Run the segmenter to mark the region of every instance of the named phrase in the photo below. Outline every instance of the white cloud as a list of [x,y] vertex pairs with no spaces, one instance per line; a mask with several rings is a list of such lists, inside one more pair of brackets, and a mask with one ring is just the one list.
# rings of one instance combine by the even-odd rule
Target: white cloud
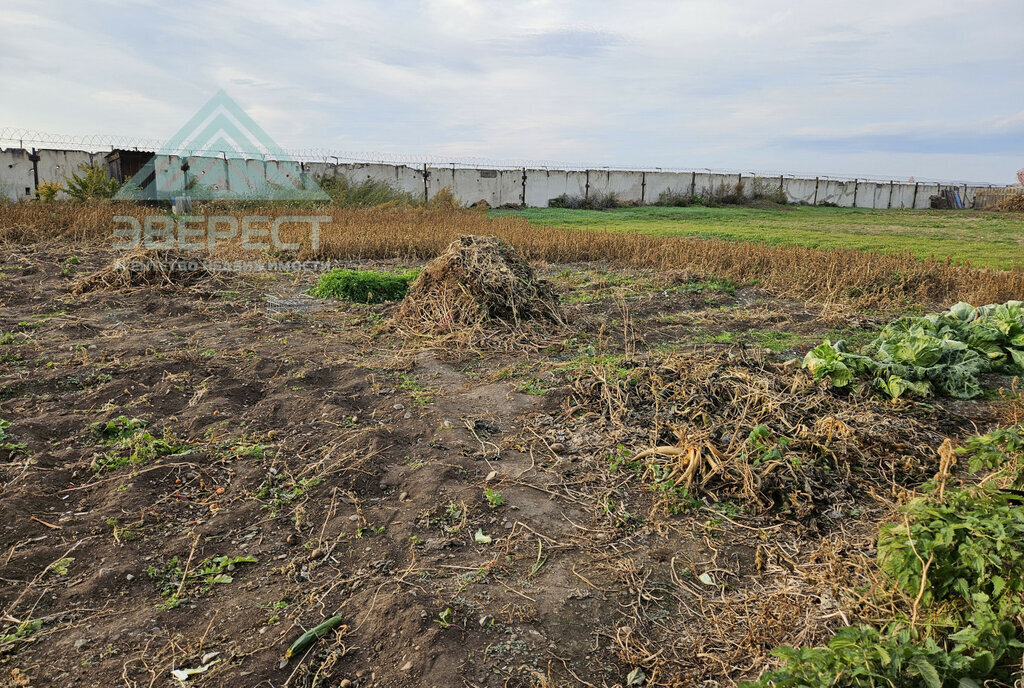
[[[358,2],[235,0],[212,3],[105,2],[88,4],[62,0],[46,5],[10,0],[0,18],[0,73],[3,77],[0,124],[67,134],[102,132],[156,138],[171,136],[211,94],[224,87],[283,147],[386,151],[461,157],[564,160],[619,165],[631,164],[895,175],[944,176],[1007,180],[1024,159],[998,146],[1024,131],[1024,46],[1019,38],[1024,6],[1019,0],[935,0],[793,1],[777,7],[753,0],[620,1],[536,0],[515,3],[451,0]],[[977,155],[965,153],[977,137]]]

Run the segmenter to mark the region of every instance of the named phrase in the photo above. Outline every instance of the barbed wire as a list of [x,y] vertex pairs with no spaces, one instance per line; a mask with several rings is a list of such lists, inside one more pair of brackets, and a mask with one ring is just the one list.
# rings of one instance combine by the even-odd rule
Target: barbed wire
[[[832,181],[859,181],[888,184],[909,182],[908,178],[855,174],[818,174],[813,177],[788,171],[639,165],[635,166],[575,163],[566,161],[527,159],[493,159],[480,157],[352,151],[321,148],[285,149],[283,158],[260,150],[247,151],[235,149],[221,150],[204,148],[198,150],[187,148],[169,149],[163,141],[149,138],[117,135],[66,135],[12,127],[0,127],[0,147],[37,148],[70,147],[56,149],[75,150],[96,153],[106,149],[115,149],[183,155],[228,155],[267,160],[282,159],[305,163],[368,164],[445,167],[457,169],[488,169],[507,170],[526,169],[580,171],[658,172],[739,175],[746,177],[818,179]],[[921,177],[914,177],[913,181],[929,184],[992,186],[992,183]]]

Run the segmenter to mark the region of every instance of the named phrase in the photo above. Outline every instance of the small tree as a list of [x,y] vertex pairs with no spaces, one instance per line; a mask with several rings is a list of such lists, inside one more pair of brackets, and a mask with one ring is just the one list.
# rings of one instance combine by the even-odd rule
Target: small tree
[[66,179],[65,191],[75,200],[82,201],[112,198],[119,188],[119,183],[108,175],[105,169],[95,165],[87,165],[83,163],[78,166],[81,173],[73,173],[71,177]]
[[64,190],[64,186],[57,182],[48,182],[44,180],[43,182],[39,184],[36,190],[40,202],[47,203],[54,201],[59,193]]

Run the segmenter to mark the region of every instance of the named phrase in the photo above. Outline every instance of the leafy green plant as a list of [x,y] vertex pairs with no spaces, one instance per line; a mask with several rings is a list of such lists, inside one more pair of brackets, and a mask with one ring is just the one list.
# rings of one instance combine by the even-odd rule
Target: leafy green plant
[[11,453],[24,450],[27,446],[26,443],[13,441],[16,437],[6,431],[11,427],[12,423],[6,420],[0,419],[0,449]]
[[109,177],[107,171],[99,166],[82,163],[78,168],[79,172],[72,173],[71,177],[65,179],[65,189],[69,196],[78,201],[86,201],[112,198],[120,187],[116,179]]
[[710,278],[688,281],[676,289],[679,291],[697,293],[707,291],[716,291],[731,295],[735,293],[740,284],[728,278],[708,277]]
[[1024,512],[1003,492],[991,486],[975,486],[917,498],[904,507],[904,522],[881,526],[878,541],[878,565],[892,584],[914,603],[910,619],[896,618],[880,629],[864,625],[840,629],[825,648],[780,648],[774,653],[785,661],[782,668],[763,674],[757,682],[742,684],[748,688],[824,688],[836,686],[863,688],[921,687],[926,688],[977,688],[987,683],[1010,684],[1020,667],[1024,649],[1017,621],[1024,609]]
[[92,435],[102,440],[105,444],[112,445],[129,438],[137,432],[143,429],[149,424],[147,420],[136,418],[129,418],[123,415],[106,422],[97,422],[90,424],[89,428]]
[[504,504],[504,497],[498,492],[490,488],[485,488],[484,492],[484,496],[488,504],[491,509],[496,509]]
[[932,498],[918,498],[905,507],[907,522],[883,526],[879,531],[878,558],[880,567],[892,580],[909,593],[920,596],[920,603],[925,606],[944,604],[945,612],[960,622],[969,620],[971,613],[977,609],[990,607],[1006,619],[1021,611],[1024,592],[1024,511],[999,490],[987,486],[949,490],[942,501]]
[[380,303],[403,299],[408,290],[409,284],[418,276],[418,270],[412,270],[396,273],[384,273],[371,271],[339,269],[321,275],[317,284],[306,292],[317,298],[339,298],[358,303]]
[[169,562],[149,566],[147,570],[148,577],[155,581],[160,594],[168,600],[161,606],[168,609],[178,606],[183,599],[204,594],[219,584],[228,584],[234,581],[230,574],[239,564],[256,563],[257,559],[253,556],[216,556],[203,560],[188,570],[183,568],[178,557],[173,557]]
[[54,201],[59,193],[64,190],[63,184],[55,182],[48,182],[44,180],[37,186],[36,191],[38,198],[41,203],[50,203]]
[[901,318],[883,328],[876,339],[856,354],[846,350],[841,341],[834,344],[827,340],[806,355],[802,364],[818,379],[829,378],[836,387],[846,387],[857,376],[871,377],[876,388],[893,399],[908,395],[925,396],[939,394],[964,399],[974,398],[982,394],[979,377],[983,373],[1024,374],[1024,301],[1009,301],[976,308],[960,302],[944,313]]
[[752,465],[756,466],[782,459],[786,449],[791,442],[790,438],[782,437],[775,438],[768,427],[764,425],[757,425],[751,430],[746,441],[747,446],[750,450],[747,455],[747,459]]
[[43,623],[40,619],[22,621],[11,626],[0,633],[0,652],[6,651],[14,645],[25,641],[33,634],[42,628]]
[[701,506],[702,502],[691,495],[688,487],[684,484],[677,484],[675,480],[668,477],[670,472],[668,468],[656,462],[651,461],[648,465],[649,474],[654,478],[650,488],[653,492],[660,495],[665,501],[665,505],[669,512],[676,515]]
[[253,498],[263,503],[263,508],[270,510],[272,516],[276,517],[282,509],[302,498],[306,497],[309,490],[323,482],[323,479],[318,477],[296,478],[286,472],[268,474],[267,478],[254,494]]
[[615,450],[609,454],[609,470],[614,473],[620,470],[629,471],[639,476],[643,472],[645,465],[643,461],[633,459],[634,453],[623,445],[618,443]]
[[70,565],[75,561],[75,557],[65,557],[53,563],[49,566],[49,570],[53,571],[56,575],[61,576],[67,575]]
[[827,339],[822,343],[807,353],[803,361],[803,366],[811,371],[817,379],[828,378],[834,387],[842,388],[853,382],[855,375],[870,370],[869,358],[849,353],[846,349],[844,342],[840,340],[834,344]]
[[[826,647],[810,648],[780,648],[772,653],[786,662],[783,668],[765,674],[757,682],[741,684],[741,688],[840,688],[941,688],[945,685],[979,688],[979,683],[969,682],[971,658],[959,653],[949,653],[931,639],[915,643],[909,629],[893,633],[881,632],[869,626],[840,628]],[[944,678],[954,682],[946,684]]]
[[1024,424],[1008,428],[1000,428],[986,434],[967,439],[961,447],[957,449],[957,453],[968,458],[968,470],[973,473],[985,469],[996,470],[1013,461],[1024,459]]
[[139,432],[117,443],[119,451],[95,454],[91,466],[95,472],[100,473],[128,466],[142,464],[166,456],[186,453],[191,446],[166,432],[163,436],[158,438],[147,432]]
[[401,380],[398,385],[398,389],[409,392],[418,405],[425,406],[433,401],[433,395],[428,392],[426,387],[411,375],[402,375]]
[[449,607],[440,612],[437,619],[435,619],[435,623],[438,623],[441,628],[447,628],[452,625],[454,617],[454,611]]

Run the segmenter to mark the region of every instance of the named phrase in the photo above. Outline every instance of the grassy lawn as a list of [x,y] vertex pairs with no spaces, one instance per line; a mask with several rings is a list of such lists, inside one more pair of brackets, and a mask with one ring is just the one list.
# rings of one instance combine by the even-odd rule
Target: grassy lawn
[[520,211],[497,210],[495,214],[515,213],[537,224],[564,228],[647,233],[665,236],[682,235],[825,248],[853,248],[886,252],[910,251],[922,258],[932,255],[940,259],[950,257],[957,262],[968,261],[977,267],[1024,268],[1024,215],[976,211],[884,210],[795,206],[776,209],[756,209],[741,207],[706,208],[638,207],[604,211],[531,208]]

